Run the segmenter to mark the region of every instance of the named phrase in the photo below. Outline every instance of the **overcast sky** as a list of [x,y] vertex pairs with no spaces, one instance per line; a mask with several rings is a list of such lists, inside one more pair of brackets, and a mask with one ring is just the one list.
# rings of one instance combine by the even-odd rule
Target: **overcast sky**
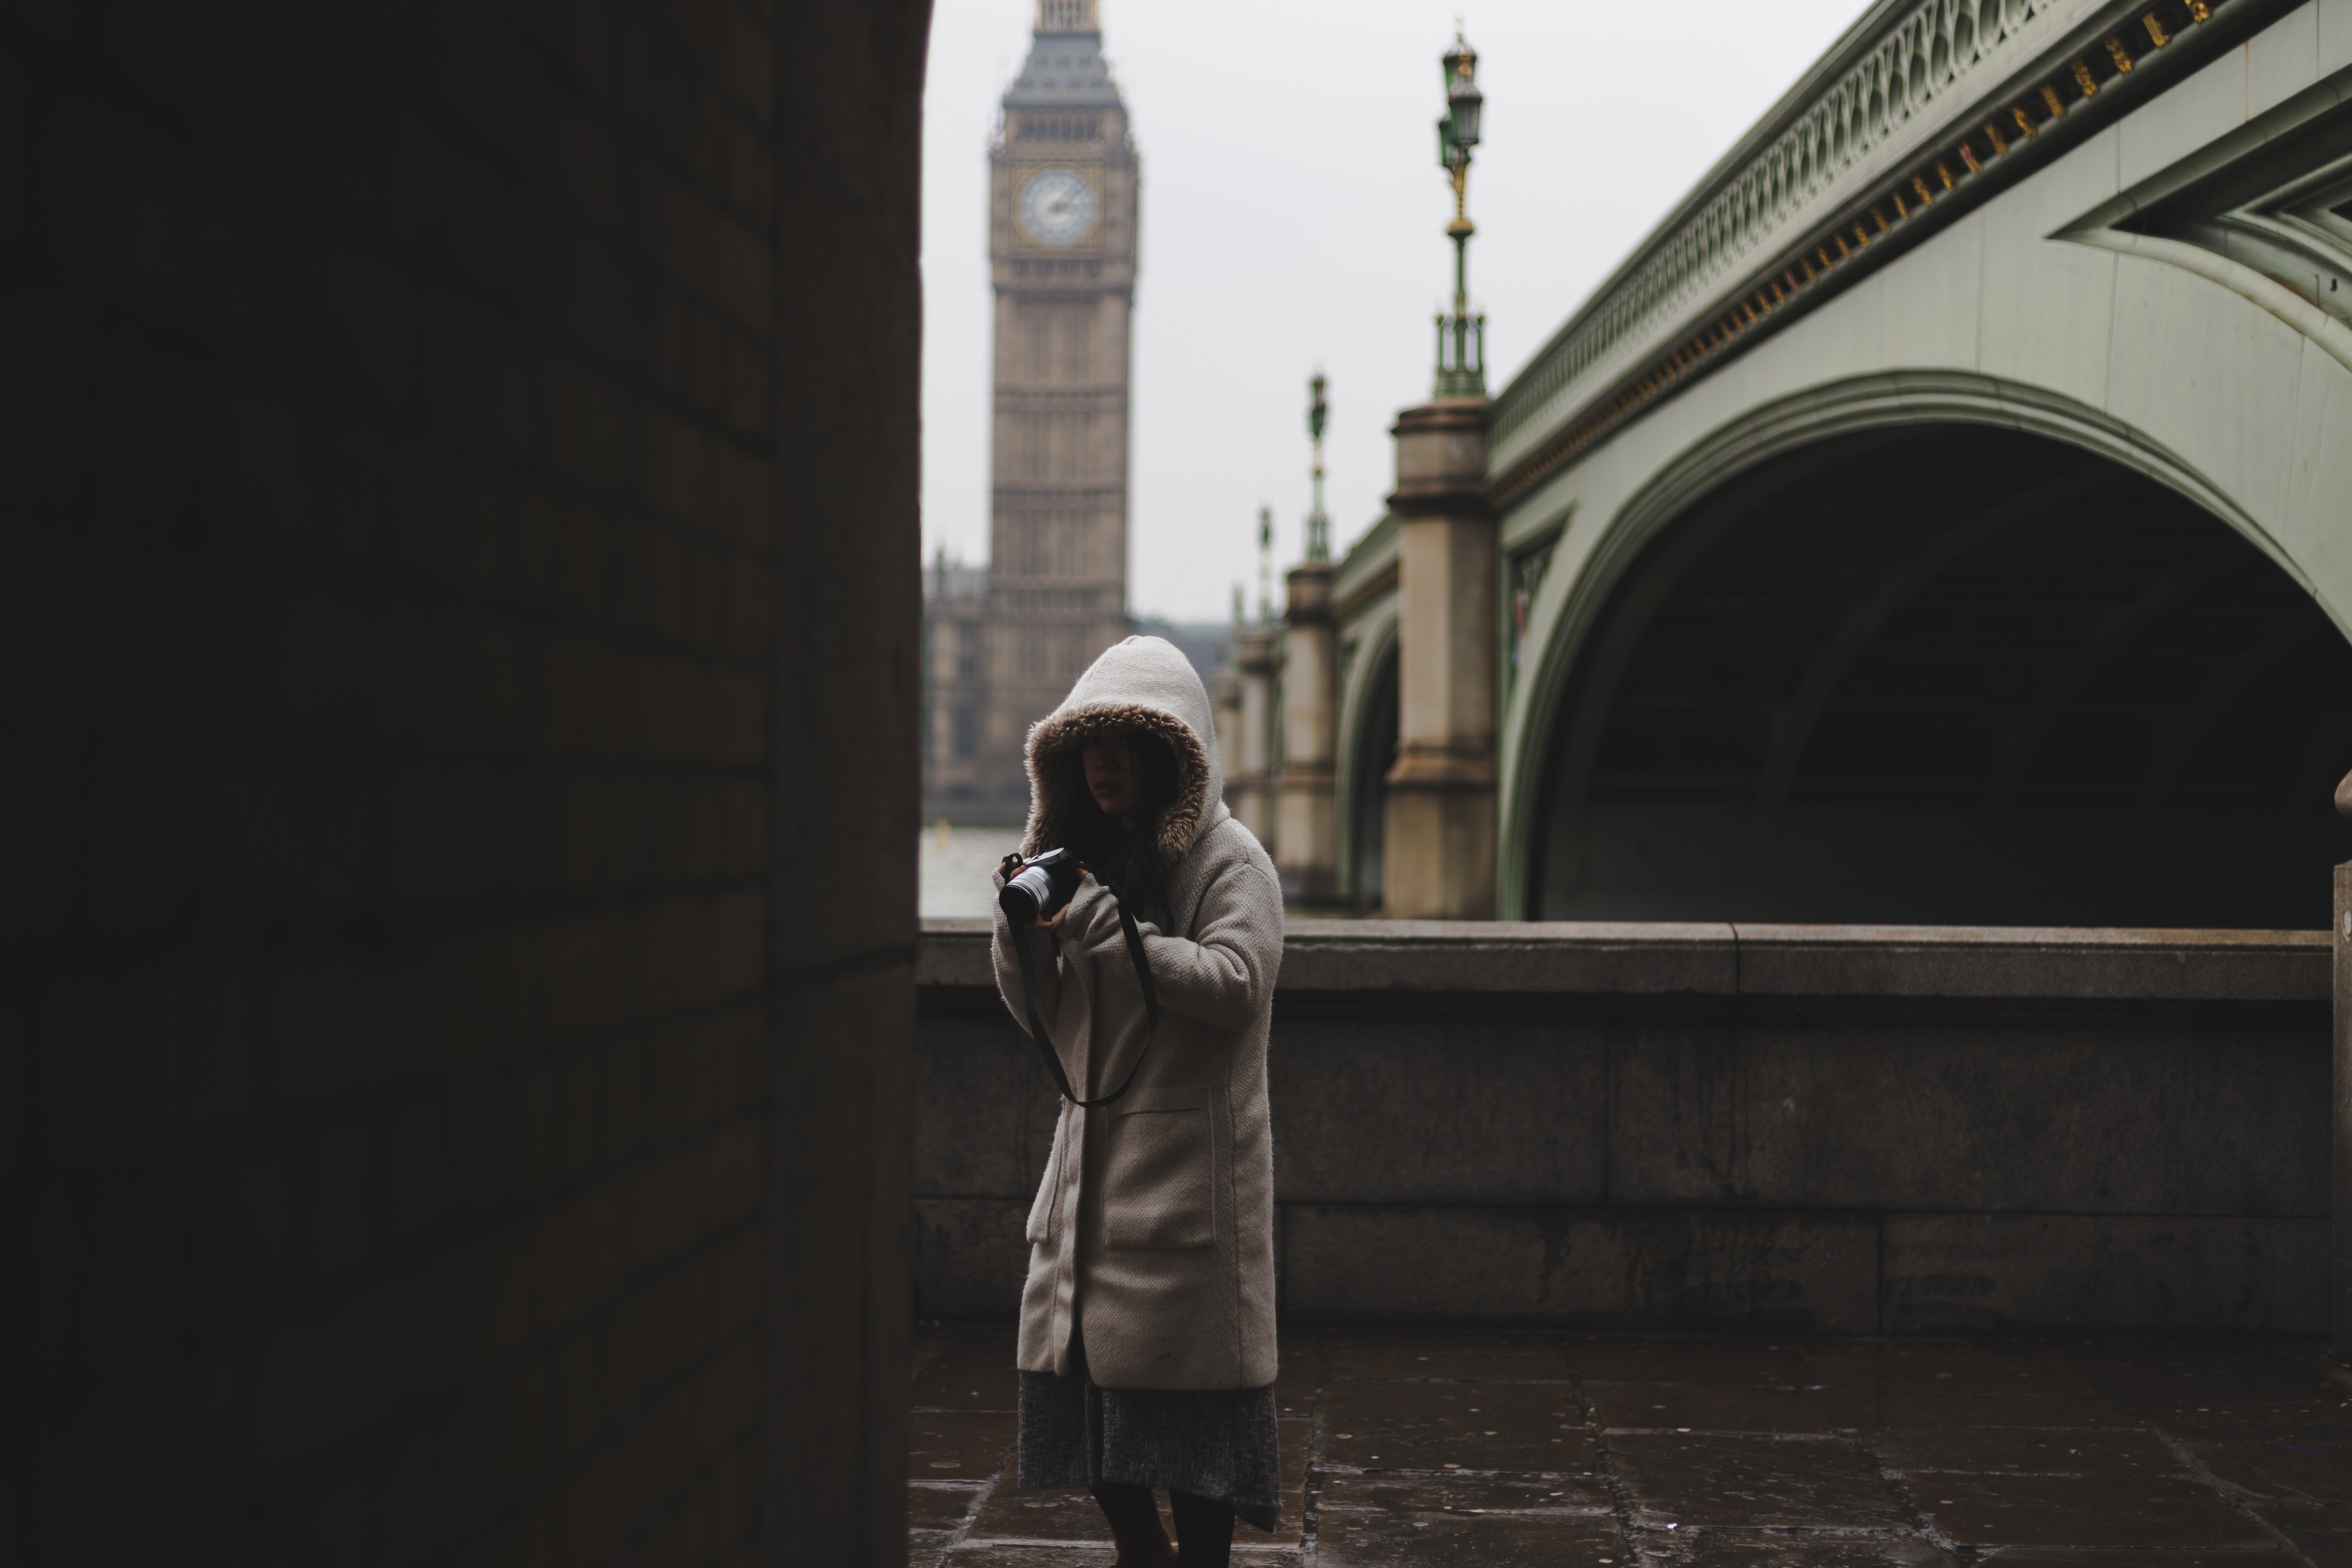
[[[1138,615],[1222,619],[1237,580],[1256,598],[1256,509],[1275,507],[1276,575],[1299,558],[1309,491],[1306,379],[1318,363],[1330,377],[1328,500],[1337,554],[1377,520],[1391,479],[1393,414],[1430,395],[1433,315],[1450,290],[1450,192],[1435,160],[1434,121],[1444,108],[1438,61],[1461,9],[1486,96],[1484,138],[1471,176],[1473,302],[1488,312],[1489,390],[1497,391],[1663,215],[1862,13],[1862,0],[1659,0],[1630,7],[1554,0],[1488,0],[1467,5],[1390,0],[1102,0],[1105,50],[1128,105],[1142,163],[1142,257],[1135,320],[1129,595]],[[978,564],[988,552],[990,306],[985,252],[986,150],[999,100],[1027,50],[1034,0],[936,0],[926,103],[923,268],[926,287],[923,501],[926,545]]]

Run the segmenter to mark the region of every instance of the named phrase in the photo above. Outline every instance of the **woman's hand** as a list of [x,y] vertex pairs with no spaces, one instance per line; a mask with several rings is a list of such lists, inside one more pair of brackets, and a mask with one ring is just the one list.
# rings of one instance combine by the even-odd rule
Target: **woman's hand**
[[[1049,919],[1039,919],[1034,921],[1034,929],[1057,934],[1064,916],[1067,914],[1070,905],[1067,901]],[[1089,873],[1082,864],[1079,868],[1081,884],[1091,879]],[[1076,896],[1074,891],[1073,901]]]

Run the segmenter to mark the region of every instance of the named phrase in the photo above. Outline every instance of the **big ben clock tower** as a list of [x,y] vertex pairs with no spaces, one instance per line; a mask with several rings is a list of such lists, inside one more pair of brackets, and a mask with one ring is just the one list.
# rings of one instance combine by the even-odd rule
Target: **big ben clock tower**
[[972,783],[1016,819],[1028,795],[1021,762],[1026,727],[1053,710],[1093,657],[1128,634],[1127,564],[1130,320],[1137,268],[1139,177],[1125,108],[1102,57],[1097,0],[1039,0],[1032,47],[1019,77],[1003,98],[1002,127],[992,151],[990,249],[995,299],[992,542],[985,632],[986,693]]

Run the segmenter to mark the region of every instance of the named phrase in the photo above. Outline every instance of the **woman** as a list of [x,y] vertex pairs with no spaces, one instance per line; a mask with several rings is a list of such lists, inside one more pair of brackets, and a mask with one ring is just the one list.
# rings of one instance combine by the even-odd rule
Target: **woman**
[[[1121,1568],[1226,1563],[1234,1517],[1270,1531],[1279,1520],[1270,1134],[1265,1067],[1272,994],[1282,950],[1282,902],[1276,871],[1257,841],[1225,808],[1208,695],[1186,658],[1163,639],[1132,637],[1104,653],[1028,739],[1033,805],[1023,854],[1070,847],[1090,872],[1063,911],[1017,938],[1000,910],[993,945],[999,987],[1014,1019],[1027,1026],[1017,939],[1030,946],[1037,1015],[1079,1099],[1108,1096],[1134,1070],[1132,1085],[1109,1104],[1084,1110],[1063,1100],[1049,1162],[1026,1227],[1033,1251],[1021,1309],[1019,1486],[1090,1486],[1112,1527]],[[1154,1032],[1118,915],[1120,900],[1136,918],[1161,1011]],[[1150,1488],[1169,1489],[1181,1554],[1169,1543]]]

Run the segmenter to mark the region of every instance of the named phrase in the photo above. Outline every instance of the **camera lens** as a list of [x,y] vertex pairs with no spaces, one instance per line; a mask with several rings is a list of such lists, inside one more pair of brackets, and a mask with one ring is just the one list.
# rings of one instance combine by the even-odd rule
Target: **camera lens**
[[1020,872],[1006,884],[1000,894],[1000,904],[1009,919],[1017,925],[1034,923],[1051,899],[1053,891],[1051,880],[1044,868],[1032,866]]

